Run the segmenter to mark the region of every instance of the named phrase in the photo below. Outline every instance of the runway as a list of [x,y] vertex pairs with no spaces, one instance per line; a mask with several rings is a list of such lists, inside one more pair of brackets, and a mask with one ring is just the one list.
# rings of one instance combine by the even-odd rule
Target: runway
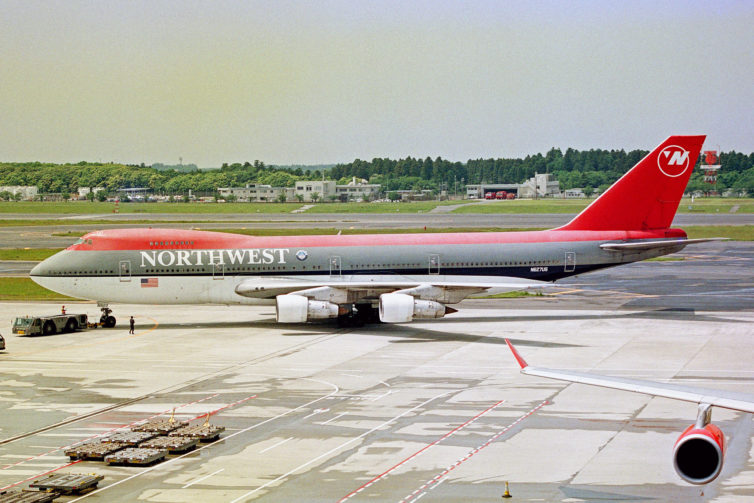
[[[683,483],[672,470],[671,451],[677,435],[696,418],[696,405],[522,376],[502,340],[508,336],[531,364],[674,382],[754,393],[754,357],[751,347],[754,317],[754,243],[707,243],[679,254],[685,260],[639,263],[568,279],[546,297],[464,300],[459,312],[440,320],[340,329],[330,322],[277,326],[272,308],[208,306],[113,306],[121,323],[118,328],[34,338],[11,336],[7,324],[1,327],[9,348],[0,354],[0,487],[24,488],[37,475],[53,470],[66,473],[97,473],[106,476],[96,492],[57,501],[241,502],[246,501],[499,501],[507,480],[515,501],[750,501],[754,494],[754,461],[752,416],[714,409],[713,419],[730,441],[721,477],[703,489]],[[61,449],[155,415],[166,418],[174,407],[176,418],[200,420],[210,411],[212,422],[228,428],[220,440],[150,467],[107,466],[93,460],[70,464]],[[57,313],[59,304],[0,303],[0,319],[9,320],[22,313]],[[69,311],[99,314],[94,303],[67,304]],[[137,319],[136,333],[130,336],[122,322],[133,314]]]

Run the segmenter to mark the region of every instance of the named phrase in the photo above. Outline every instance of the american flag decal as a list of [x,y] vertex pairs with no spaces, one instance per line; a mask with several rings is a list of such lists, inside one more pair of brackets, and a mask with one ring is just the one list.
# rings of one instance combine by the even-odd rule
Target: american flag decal
[[141,281],[141,286],[142,288],[153,287],[158,287],[158,278],[142,278]]

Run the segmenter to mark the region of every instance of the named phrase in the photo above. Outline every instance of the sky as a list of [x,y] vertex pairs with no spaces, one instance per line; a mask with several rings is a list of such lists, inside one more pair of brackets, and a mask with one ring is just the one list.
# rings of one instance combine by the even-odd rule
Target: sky
[[651,149],[671,134],[708,134],[707,147],[754,152],[754,1],[581,1],[331,1],[150,1],[4,0],[0,4],[0,161],[164,163],[194,163],[204,168],[258,159],[270,164],[312,164],[346,162],[359,159],[439,156],[456,161],[494,157],[518,157],[558,148]]

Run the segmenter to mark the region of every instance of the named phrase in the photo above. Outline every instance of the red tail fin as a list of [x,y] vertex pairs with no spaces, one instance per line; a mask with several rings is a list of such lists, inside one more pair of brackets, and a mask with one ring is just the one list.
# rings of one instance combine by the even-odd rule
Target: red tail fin
[[570,222],[559,230],[644,230],[669,228],[671,224],[705,139],[703,135],[697,136],[671,136],[645,157]]

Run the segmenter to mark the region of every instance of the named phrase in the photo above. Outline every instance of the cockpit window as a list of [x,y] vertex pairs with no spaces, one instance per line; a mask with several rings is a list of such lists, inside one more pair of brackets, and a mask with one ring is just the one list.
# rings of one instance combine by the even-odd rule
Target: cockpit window
[[81,238],[79,238],[79,240],[78,238],[74,244],[75,245],[77,245],[85,243],[85,240]]

